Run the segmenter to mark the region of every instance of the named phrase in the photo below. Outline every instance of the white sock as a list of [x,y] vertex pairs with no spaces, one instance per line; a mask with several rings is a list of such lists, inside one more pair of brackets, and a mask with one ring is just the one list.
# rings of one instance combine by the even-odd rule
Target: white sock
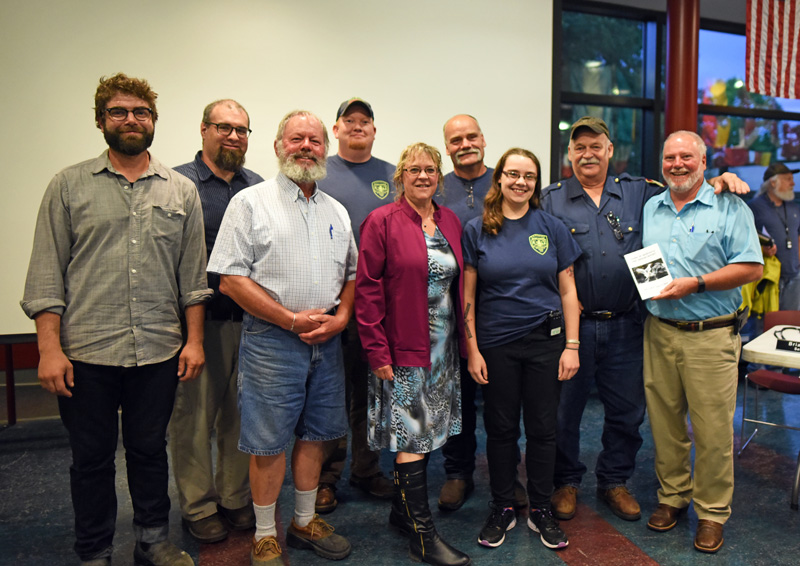
[[277,532],[275,520],[276,503],[266,506],[259,506],[254,503],[253,506],[256,519],[256,527],[255,538],[257,541],[269,536],[277,536]]
[[317,488],[307,491],[300,491],[295,488],[295,509],[294,520],[296,525],[300,527],[306,527],[313,518],[315,513],[315,507]]

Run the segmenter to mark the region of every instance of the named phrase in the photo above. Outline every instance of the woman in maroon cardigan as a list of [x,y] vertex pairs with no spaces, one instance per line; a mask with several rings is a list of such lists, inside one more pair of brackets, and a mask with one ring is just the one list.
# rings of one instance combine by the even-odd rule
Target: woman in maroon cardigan
[[410,536],[411,558],[438,565],[470,565],[470,558],[441,540],[434,527],[429,509],[426,476],[427,455],[444,444],[448,437],[461,432],[459,349],[464,350],[462,302],[463,270],[460,223],[454,212],[433,203],[433,195],[442,184],[441,159],[439,150],[418,142],[403,150],[394,177],[398,195],[396,202],[374,210],[361,225],[361,246],[356,282],[355,308],[361,341],[371,368],[368,395],[368,437],[371,450],[387,448],[397,453],[395,464],[396,493],[389,522]]

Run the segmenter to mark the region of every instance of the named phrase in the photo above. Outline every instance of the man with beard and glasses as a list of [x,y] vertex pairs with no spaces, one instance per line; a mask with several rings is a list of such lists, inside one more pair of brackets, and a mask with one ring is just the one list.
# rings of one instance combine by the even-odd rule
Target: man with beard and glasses
[[[762,254],[751,212],[741,199],[731,194],[714,195],[714,190],[703,178],[706,162],[706,146],[695,132],[677,131],[666,138],[662,156],[662,173],[670,190],[649,200],[644,207],[643,246],[657,244],[674,279],[646,304],[649,312],[644,329],[644,385],[655,450],[655,469],[659,481],[658,506],[648,521],[648,527],[660,533],[671,529],[692,501],[698,518],[694,547],[701,552],[716,553],[723,544],[723,525],[731,514],[734,475],[733,456],[733,421],[736,404],[739,353],[741,348],[739,307],[742,301],[740,286],[759,279],[762,273]],[[694,471],[692,475],[692,444],[694,444]],[[687,417],[691,420],[692,434],[690,438]]]
[[275,513],[286,467],[286,449],[295,435],[291,463],[295,492],[295,511],[285,538],[290,547],[310,549],[327,559],[342,559],[350,553],[350,543],[315,513],[315,500],[326,442],[346,436],[345,379],[340,336],[352,315],[357,252],[347,211],[341,204],[317,188],[317,182],[325,176],[328,135],[320,119],[308,111],[292,111],[281,120],[274,145],[280,168],[279,176],[243,190],[232,199],[225,214],[209,263],[209,272],[220,274],[220,291],[234,300],[245,310],[239,361],[241,428],[239,449],[250,454],[250,482],[256,519],[256,530],[251,549],[251,564],[282,563]]
[[[163,166],[148,152],[157,118],[156,95],[146,81],[121,74],[101,79],[95,95],[95,121],[110,147],[103,155],[60,171],[47,187],[38,217],[22,306],[26,314],[35,319],[40,353],[39,378],[43,387],[58,396],[60,416],[69,434],[73,458],[70,475],[76,534],[75,550],[84,566],[110,565],[117,510],[115,464],[120,407],[135,537],[134,563],[159,566],[192,566],[192,558],[167,540],[170,503],[168,492],[169,475],[165,438],[178,383],[196,379],[204,365],[203,339],[204,303],[212,294],[206,283],[206,258],[201,205],[195,187],[185,177]],[[186,335],[182,337],[181,318],[185,317]]]
[[781,264],[781,270],[779,284],[779,310],[800,310],[800,206],[794,201],[795,197],[794,188],[795,184],[793,175],[798,171],[789,169],[784,163],[774,163],[766,169],[759,195],[750,201],[749,205],[753,213],[757,232],[767,233],[775,242],[774,247],[765,251],[768,255],[777,256]]
[[[255,523],[248,481],[249,456],[237,449],[241,421],[237,404],[238,351],[241,332],[242,309],[228,297],[219,292],[219,276],[209,273],[209,285],[215,294],[206,305],[204,340],[206,364],[198,379],[179,385],[169,430],[173,469],[184,524],[190,534],[200,542],[209,543],[225,540],[230,530],[252,529]],[[210,256],[225,211],[232,197],[244,188],[263,181],[262,177],[243,167],[250,133],[249,116],[244,108],[234,100],[226,99],[210,103],[204,110],[200,128],[202,148],[191,161],[174,169],[189,178],[196,186],[202,203],[206,248]],[[216,430],[217,464],[215,473],[211,447],[212,430]]]
[[[359,246],[359,227],[369,213],[391,200],[393,191],[392,180],[396,166],[371,155],[376,132],[372,107],[368,102],[358,98],[350,98],[339,106],[332,130],[339,143],[337,154],[327,160],[327,177],[319,183],[321,189],[344,205],[350,216],[352,231]],[[351,439],[351,457],[350,484],[377,498],[387,499],[393,497],[394,484],[383,474],[379,465],[379,453],[369,450],[367,442],[367,388],[368,366],[363,354],[354,316],[342,334],[342,340],[347,378],[346,388]],[[347,453],[347,436],[328,447],[329,453],[322,468],[316,502],[316,512],[321,513],[332,512],[338,504],[336,497],[336,484],[342,475]]]
[[[577,495],[586,467],[580,460],[580,433],[582,416],[593,384],[604,407],[602,446],[595,468],[598,496],[622,520],[635,521],[641,518],[640,506],[625,484],[634,473],[637,452],[643,443],[639,429],[645,415],[645,399],[642,378],[642,351],[643,315],[640,301],[623,255],[642,248],[642,209],[649,198],[665,190],[660,183],[625,173],[608,177],[609,164],[614,152],[608,128],[603,120],[586,115],[572,125],[568,150],[574,176],[551,185],[543,191],[542,209],[562,219],[584,253],[574,263],[578,297],[582,305],[579,352],[580,368],[572,380],[563,383],[558,411],[557,452],[552,501],[553,514],[560,520],[570,520],[577,512]],[[733,192],[746,192],[750,189],[733,174],[725,173],[722,177],[711,181],[718,193],[726,183]]]

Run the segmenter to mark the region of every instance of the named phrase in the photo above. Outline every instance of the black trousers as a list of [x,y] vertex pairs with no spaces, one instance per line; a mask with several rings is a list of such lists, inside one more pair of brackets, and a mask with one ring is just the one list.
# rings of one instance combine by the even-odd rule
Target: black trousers
[[444,460],[444,467],[447,479],[454,479],[471,480],[475,469],[475,457],[477,446],[476,434],[477,416],[477,409],[475,400],[477,388],[477,384],[470,375],[467,368],[467,362],[466,358],[460,358],[460,369],[462,412],[462,433],[449,437],[442,449]]
[[71,389],[72,397],[58,397],[61,418],[69,434],[73,460],[69,471],[76,532],[75,552],[85,561],[110,548],[113,540],[117,508],[115,485],[115,457],[119,427],[118,409],[122,409],[122,431],[130,493],[134,511],[134,524],[144,528],[159,527],[167,525],[170,506],[168,492],[168,466],[166,448],[166,432],[173,406],[178,379],[177,372],[178,356],[164,362],[131,368],[96,365],[73,361],[75,386]]
[[482,351],[487,366],[489,383],[483,387],[484,405],[484,419],[487,435],[487,456],[492,495],[495,504],[502,507],[512,507],[518,457],[517,444],[520,434],[520,420],[521,412],[526,436],[525,458],[527,473],[527,489],[532,508],[549,509],[553,485],[553,478],[556,450],[556,436],[557,414],[561,385],[557,378],[559,361],[565,345],[564,332],[552,338],[548,330],[539,327],[521,339]]

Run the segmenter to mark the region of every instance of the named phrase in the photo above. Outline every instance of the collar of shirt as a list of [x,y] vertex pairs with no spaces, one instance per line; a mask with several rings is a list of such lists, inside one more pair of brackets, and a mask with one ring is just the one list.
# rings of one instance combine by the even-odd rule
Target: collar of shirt
[[468,179],[461,177],[453,170],[453,176],[460,181],[463,185],[472,184],[474,185],[476,183],[480,180],[487,176],[491,176],[494,170],[493,168],[487,167],[485,173],[474,178]]
[[[406,197],[401,197],[400,201],[397,202],[405,214],[413,221],[414,221],[421,226],[422,222],[422,219],[415,209],[414,210],[405,198]],[[435,222],[439,223],[441,219],[441,207],[433,201],[434,211],[433,217]]]
[[[113,166],[109,157],[109,151],[105,150],[95,161],[91,166],[90,170],[93,174],[97,174],[106,169],[114,175],[122,175]],[[168,179],[168,170],[151,154],[149,154],[149,162],[148,169],[139,179],[157,175],[164,179]]]
[[235,180],[239,178],[243,178],[242,170],[236,172],[230,182],[228,182],[216,176],[213,172],[203,160],[202,157],[202,150],[197,152],[195,159],[195,165],[197,169],[199,179],[203,182],[208,182],[213,177],[218,179],[230,185],[233,185]]
[[[279,173],[276,178],[279,187],[291,196],[295,201],[300,200],[307,200],[301,188],[293,181],[284,174],[283,173]],[[319,192],[315,183],[314,191],[309,200],[316,202]]]
[[[714,189],[704,180],[694,199],[693,199],[685,204],[682,210],[696,202],[709,207],[713,207]],[[658,207],[665,206],[669,207],[676,215],[678,213],[677,209],[671,197],[671,190],[666,190],[660,195],[652,198],[657,199]]]
[[[585,196],[589,198],[586,192],[577,177],[573,175],[573,176],[567,179],[566,182],[567,197],[571,199],[581,198]],[[617,183],[613,177],[607,177],[603,189],[603,194],[616,197],[617,198],[622,198],[621,190],[618,181]]]

